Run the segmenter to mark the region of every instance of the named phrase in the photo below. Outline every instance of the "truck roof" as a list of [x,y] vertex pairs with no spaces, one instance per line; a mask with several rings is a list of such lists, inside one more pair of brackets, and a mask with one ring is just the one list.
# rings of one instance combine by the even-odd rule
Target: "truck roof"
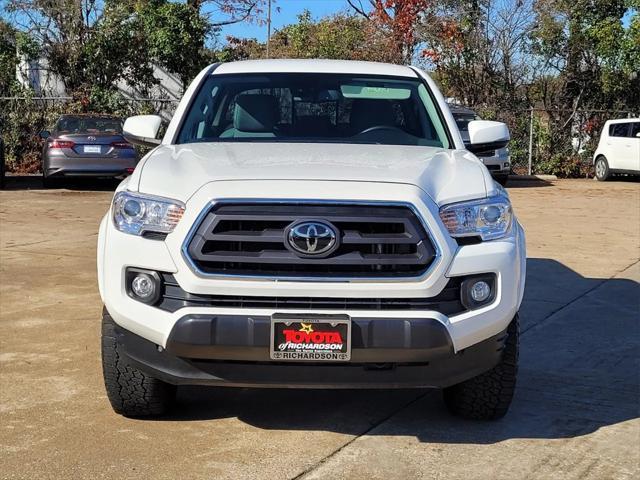
[[631,122],[640,121],[640,118],[636,118],[628,118],[614,119],[608,120],[604,123],[608,124],[612,124],[623,123]]
[[448,103],[449,108],[452,114],[457,114],[476,115],[476,112],[475,112],[469,108],[461,105],[450,103]]
[[374,62],[338,60],[298,59],[270,59],[268,60],[252,60],[224,63],[219,66],[213,73],[218,74],[268,73],[315,73],[360,74],[384,75],[416,78],[417,74],[412,68],[405,66]]

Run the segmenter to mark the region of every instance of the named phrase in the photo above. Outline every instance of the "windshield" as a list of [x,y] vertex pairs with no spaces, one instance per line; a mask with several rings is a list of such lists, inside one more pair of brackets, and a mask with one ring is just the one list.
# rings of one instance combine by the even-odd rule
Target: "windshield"
[[327,74],[250,74],[246,75],[212,75],[204,83],[191,106],[178,137],[178,143],[205,142],[237,142],[242,141],[367,143],[397,145],[419,145],[449,148],[448,138],[434,101],[422,82],[416,78]]
[[122,133],[122,122],[119,118],[105,117],[67,117],[60,118],[56,126],[55,131],[60,134],[93,133],[99,134],[103,133],[116,134]]
[[458,114],[454,113],[453,116],[460,131],[468,131],[468,126],[469,122],[480,119],[476,115],[468,114]]

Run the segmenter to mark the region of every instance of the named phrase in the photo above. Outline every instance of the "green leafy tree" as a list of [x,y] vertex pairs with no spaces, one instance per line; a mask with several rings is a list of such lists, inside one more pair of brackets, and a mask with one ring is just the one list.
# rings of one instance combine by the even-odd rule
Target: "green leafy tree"
[[[543,82],[545,78],[557,79],[552,86],[541,92],[541,99],[547,107],[551,103],[564,109],[573,110],[581,107],[594,108],[637,108],[639,86],[637,74],[640,69],[640,43],[638,11],[640,7],[639,0],[540,0],[535,4],[538,26],[533,35],[535,52],[542,61]],[[625,28],[622,18],[630,18],[629,25]]]
[[177,74],[181,80],[184,88],[203,67],[207,60],[204,50],[206,37],[211,27],[207,19],[200,14],[198,10],[186,4],[171,3],[164,0],[152,0],[144,5],[139,12],[149,54],[153,60],[170,71]]
[[[49,70],[60,77],[69,93],[98,87],[112,89],[119,82],[123,81],[142,90],[153,84],[152,67],[155,63],[176,74],[185,85],[209,59],[204,48],[207,40],[220,26],[241,21],[259,19],[263,0],[189,0],[183,3],[166,0],[7,0],[7,9],[19,30],[27,33],[38,42],[47,61]],[[203,12],[206,4],[211,10]]]
[[12,25],[3,19],[0,19],[0,96],[9,96],[20,91],[20,86],[17,81],[16,77],[20,56],[26,60],[32,60],[37,58],[40,52],[40,46],[27,34],[18,30]]
[[[640,2],[633,0],[537,0],[535,8],[538,27],[533,34],[533,49],[539,74],[532,81],[532,96],[545,110],[549,132],[548,142],[542,152],[542,158],[553,164],[555,169],[562,171],[567,169],[562,163],[562,158],[571,159],[574,155],[572,141],[575,137],[586,140],[587,157],[595,145],[601,125],[612,115],[597,110],[614,110],[640,111],[640,53],[640,32],[638,13]],[[581,114],[580,110],[596,110],[590,115]]]
[[[306,9],[298,17],[297,22],[283,27],[272,35],[270,45],[270,57],[275,58],[314,58],[383,61],[392,61],[396,59],[394,50],[386,37],[370,21],[354,15],[338,14],[315,20]],[[265,58],[266,54],[265,44],[252,39],[241,39],[230,37],[224,48],[214,53],[217,59],[224,61]]]
[[16,52],[16,30],[6,21],[0,19],[0,96],[8,96],[16,83],[16,70],[18,63],[18,58]]
[[375,46],[368,39],[364,21],[353,16],[337,15],[323,18],[318,21],[314,21],[309,11],[306,10],[298,16],[298,22],[284,27],[273,36],[272,44],[273,55],[277,57],[300,58],[356,59],[366,57],[368,52],[373,53]]
[[80,83],[72,92],[80,87],[84,90],[92,90],[103,89],[107,91],[115,90],[117,83],[122,82],[141,91],[145,91],[157,81],[153,76],[152,59],[149,52],[147,34],[145,30],[144,16],[140,14],[141,5],[133,2],[106,0],[100,19],[92,26],[92,33],[85,43],[83,50],[84,63],[83,68],[84,77]]
[[227,42],[222,49],[212,51],[211,54],[215,61],[220,62],[228,62],[264,58],[266,53],[266,44],[259,42],[254,38],[252,39],[240,38],[229,36],[227,38]]

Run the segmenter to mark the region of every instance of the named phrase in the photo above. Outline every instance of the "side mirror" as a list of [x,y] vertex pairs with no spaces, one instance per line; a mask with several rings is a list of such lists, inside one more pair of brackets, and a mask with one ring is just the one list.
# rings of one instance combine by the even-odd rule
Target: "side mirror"
[[162,121],[161,117],[156,115],[139,115],[126,118],[123,128],[123,135],[129,143],[151,147],[158,146],[161,142],[161,140],[156,138]]
[[481,120],[475,120],[468,123],[469,139],[469,144],[466,146],[469,151],[476,153],[490,150],[494,150],[506,147],[510,139],[510,135],[507,125],[501,122]]
[[46,130],[44,130],[39,132],[39,137],[42,139],[46,139],[50,137],[50,132]]
[[636,136],[635,134],[636,138],[640,138],[640,132],[638,132],[637,134],[636,132]]

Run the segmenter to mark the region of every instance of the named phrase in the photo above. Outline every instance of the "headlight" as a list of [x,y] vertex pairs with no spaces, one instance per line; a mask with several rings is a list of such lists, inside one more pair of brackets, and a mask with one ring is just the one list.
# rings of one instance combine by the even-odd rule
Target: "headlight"
[[184,204],[178,201],[164,198],[131,193],[122,191],[115,194],[112,210],[114,224],[119,231],[135,235],[141,235],[145,232],[172,233],[184,213]]
[[464,202],[443,206],[440,210],[440,216],[452,237],[459,237],[478,236],[485,240],[497,239],[504,236],[509,232],[512,221],[512,210],[510,202],[506,196],[499,195],[494,197],[476,201]]

